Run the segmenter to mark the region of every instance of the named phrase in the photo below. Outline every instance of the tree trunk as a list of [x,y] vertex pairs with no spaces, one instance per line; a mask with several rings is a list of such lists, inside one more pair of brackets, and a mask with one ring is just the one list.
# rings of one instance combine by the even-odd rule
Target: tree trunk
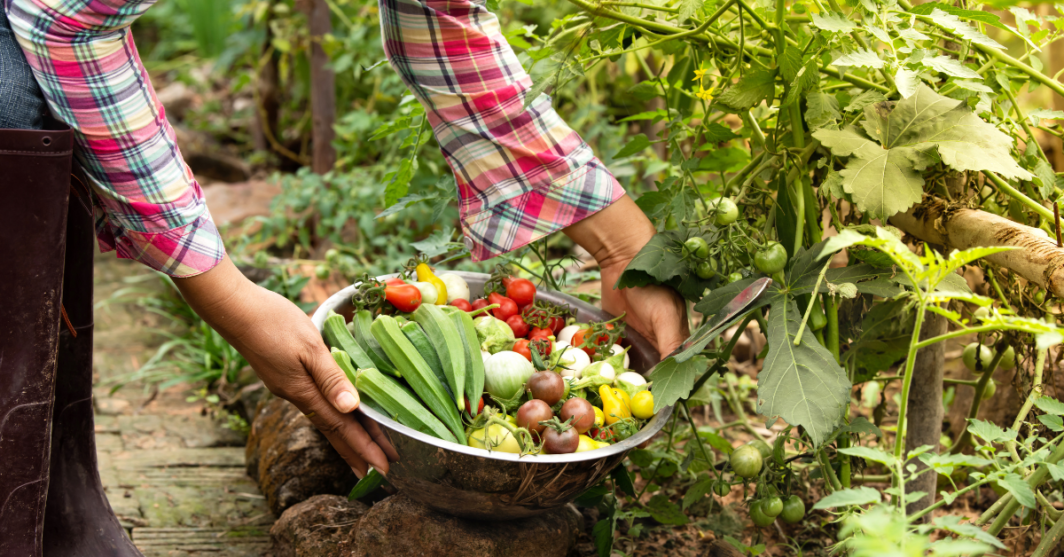
[[962,250],[977,247],[1010,246],[1021,249],[991,255],[985,258],[990,263],[1009,269],[1030,282],[1048,290],[1053,296],[1064,297],[1064,249],[1058,248],[1055,241],[1049,239],[1042,231],[984,211],[969,209],[962,205],[949,205],[942,200],[926,194],[924,200],[905,213],[900,213],[890,218],[891,224],[923,241],[944,246],[947,250],[956,249]]
[[[935,447],[933,452],[937,452],[942,430],[944,409],[942,400],[945,351],[945,343],[940,342],[917,351],[908,405],[906,448],[913,449],[927,444]],[[908,504],[905,511],[910,514],[920,511],[934,502],[937,483],[937,474],[929,471],[913,481],[906,482],[906,493],[921,491],[927,495]],[[924,340],[947,333],[948,322],[944,316],[931,312],[926,312],[919,340]],[[927,467],[921,462],[915,460],[919,471]]]
[[[257,98],[261,106],[255,107],[255,117],[253,121],[253,140],[255,149],[261,151],[271,151],[271,146],[266,134],[276,134],[278,130],[280,107],[278,60],[276,54],[271,54],[264,62],[255,85],[258,90]],[[272,52],[271,42],[272,32],[270,22],[271,16],[267,14],[265,22],[266,36],[260,57]]]
[[332,32],[331,17],[328,5],[325,0],[300,0],[300,7],[307,15],[312,43],[310,57],[312,125],[312,168],[315,173],[324,174],[332,169],[336,161],[336,153],[332,144],[335,134],[333,129],[336,113],[335,73],[328,67],[329,59],[321,44],[323,37]]

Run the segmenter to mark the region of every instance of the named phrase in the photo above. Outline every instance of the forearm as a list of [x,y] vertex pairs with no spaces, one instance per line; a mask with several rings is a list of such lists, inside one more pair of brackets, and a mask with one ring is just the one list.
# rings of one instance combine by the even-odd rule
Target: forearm
[[237,340],[251,296],[249,290],[259,288],[242,274],[226,255],[218,265],[206,272],[192,277],[172,279],[183,297],[195,312],[230,341]]
[[564,229],[565,234],[591,254],[603,269],[623,268],[656,233],[655,227],[630,197],[626,195],[613,204],[593,215]]

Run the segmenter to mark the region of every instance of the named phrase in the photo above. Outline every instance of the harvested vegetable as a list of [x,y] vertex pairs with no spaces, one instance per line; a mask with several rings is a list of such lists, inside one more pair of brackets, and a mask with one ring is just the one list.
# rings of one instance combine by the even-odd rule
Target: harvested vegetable
[[491,356],[485,363],[485,388],[488,393],[497,398],[507,400],[513,398],[524,389],[526,383],[535,371],[530,361],[519,354],[509,351],[502,351]]
[[470,299],[470,292],[468,284],[461,276],[451,273],[446,273],[441,275],[438,275],[439,279],[443,282],[447,290],[447,303],[453,303],[458,300],[463,300],[468,303]]
[[480,341],[481,349],[493,354],[503,351],[509,350],[513,347],[515,340],[512,329],[503,321],[491,316],[482,316],[474,320],[475,328]]

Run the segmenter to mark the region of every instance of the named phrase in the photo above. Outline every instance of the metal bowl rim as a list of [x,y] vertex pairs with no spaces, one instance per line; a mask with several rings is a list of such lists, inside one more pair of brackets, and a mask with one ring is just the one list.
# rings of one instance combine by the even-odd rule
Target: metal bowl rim
[[[449,442],[420,432],[399,423],[364,405],[359,405],[357,410],[382,426],[391,430],[419,441],[442,449],[480,458],[488,458],[501,461],[529,463],[560,464],[597,460],[628,451],[648,440],[661,430],[673,410],[673,406],[668,406],[657,413],[638,433],[623,441],[601,449],[563,455],[522,455],[490,451]],[[327,312],[337,307],[352,296],[359,283],[355,283],[335,293],[319,306],[312,316],[312,322],[321,333]],[[485,274],[459,271],[447,271],[467,278],[482,278]],[[391,278],[399,275],[394,274],[382,276],[378,278]]]

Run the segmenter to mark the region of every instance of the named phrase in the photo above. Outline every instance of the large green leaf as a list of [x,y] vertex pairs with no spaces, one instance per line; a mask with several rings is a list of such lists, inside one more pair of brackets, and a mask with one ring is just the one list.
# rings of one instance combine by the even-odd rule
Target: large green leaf
[[655,413],[666,407],[674,404],[679,400],[689,396],[698,377],[708,369],[708,359],[703,356],[697,356],[685,362],[677,362],[675,358],[668,358],[659,363],[654,369],[649,378],[652,383],[652,392],[654,396],[654,409]]
[[734,85],[729,88],[717,98],[717,101],[735,110],[749,110],[764,100],[773,96],[775,91],[775,71],[760,70],[749,72]]
[[823,15],[817,14],[812,14],[812,22],[814,26],[822,30],[831,32],[848,33],[858,28],[856,24],[852,22],[843,14],[831,12],[828,12]]
[[849,193],[860,209],[875,217],[886,218],[906,210],[921,199],[924,183],[922,172],[934,159],[929,155],[935,150],[943,163],[958,171],[993,171],[1007,178],[1030,180],[1034,176],[1018,165],[1010,153],[1012,139],[981,119],[958,100],[939,95],[923,84],[918,84],[913,94],[895,104],[888,101],[865,106],[865,116],[861,123],[864,133],[853,127],[842,130],[817,130],[812,134],[837,156],[851,157],[842,173],[844,190]]
[[618,289],[646,286],[648,284],[664,282],[679,274],[683,268],[680,252],[681,241],[677,236],[675,232],[669,231],[654,236],[640,251],[628,265],[615,286]]
[[758,412],[766,416],[779,416],[792,425],[803,427],[817,446],[827,440],[841,419],[843,411],[848,403],[851,385],[844,370],[836,363],[832,355],[810,334],[803,335],[801,343],[796,347],[793,342],[802,318],[794,299],[780,293],[773,301],[769,316],[769,333],[770,349],[758,378]]

